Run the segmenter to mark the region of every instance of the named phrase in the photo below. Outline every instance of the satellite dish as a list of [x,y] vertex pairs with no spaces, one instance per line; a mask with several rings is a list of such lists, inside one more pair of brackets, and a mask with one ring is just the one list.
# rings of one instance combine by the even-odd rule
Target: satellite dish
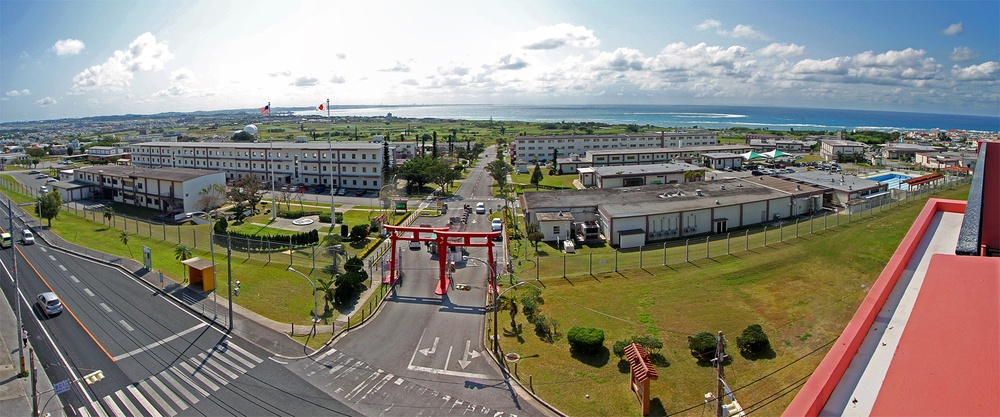
[[258,130],[256,126],[252,124],[245,126],[244,131],[252,135],[256,135],[258,131]]

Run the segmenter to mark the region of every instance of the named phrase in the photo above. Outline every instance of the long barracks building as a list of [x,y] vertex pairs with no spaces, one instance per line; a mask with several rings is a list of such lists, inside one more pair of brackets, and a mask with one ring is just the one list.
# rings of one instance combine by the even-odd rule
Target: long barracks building
[[717,133],[708,131],[657,132],[637,134],[596,135],[525,136],[519,136],[515,137],[513,160],[515,164],[532,164],[536,162],[547,162],[551,160],[556,149],[559,157],[567,157],[571,154],[582,155],[591,150],[607,150],[637,148],[679,148],[695,146],[705,146],[717,144]]
[[382,185],[383,152],[381,143],[360,143],[356,142],[310,143],[273,142],[239,143],[226,142],[216,143],[187,142],[183,143],[147,142],[129,146],[133,165],[150,168],[173,167],[224,171],[227,180],[234,180],[251,175],[269,183],[272,174],[277,184],[301,184],[311,185],[322,184],[330,187],[378,190]]

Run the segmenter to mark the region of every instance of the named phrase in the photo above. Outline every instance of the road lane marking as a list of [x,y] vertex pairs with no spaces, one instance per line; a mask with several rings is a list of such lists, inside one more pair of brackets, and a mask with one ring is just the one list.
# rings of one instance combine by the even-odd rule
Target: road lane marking
[[57,259],[52,255],[48,255],[48,257],[51,261],[56,262],[57,262]]
[[144,380],[146,381],[141,381],[138,385],[144,393],[143,395],[149,397],[161,407],[168,415],[172,416],[178,413],[149,385],[149,380]]
[[112,413],[117,417],[127,417],[118,406],[111,398],[110,395],[103,398],[105,404],[110,408]]
[[483,379],[490,379],[491,377],[487,375],[455,371],[451,371],[440,369],[411,365],[406,368],[412,371],[417,371],[426,372],[434,374],[468,378]]
[[178,367],[182,368],[188,374],[192,377],[196,378],[202,382],[205,386],[213,391],[217,391],[220,387],[211,380],[196,370],[186,362],[181,362]]
[[448,355],[447,353],[446,362],[444,368],[446,370],[447,370],[449,365],[451,356],[452,354],[453,346],[449,346]]
[[142,414],[157,417],[163,417],[161,413],[147,400],[144,394],[142,394],[133,384],[126,387],[128,390],[136,399],[145,410],[147,412]]
[[68,270],[64,265],[60,264],[58,265],[57,265],[63,272],[67,272]]
[[216,370],[225,374],[231,379],[233,380],[237,379],[239,375],[234,373],[224,366],[219,364],[215,359],[215,355],[210,357],[207,353],[203,352],[196,357],[199,359],[191,358],[190,360],[195,363],[198,363],[198,359],[202,360],[200,366],[210,365]]
[[43,246],[38,246],[39,249],[44,253],[44,252],[48,252],[48,250]]
[[115,395],[118,399],[125,407],[131,414],[133,416],[143,415],[139,411],[137,407],[132,403],[125,394],[124,390],[115,391]]
[[116,361],[132,356],[170,342],[208,325],[207,323],[203,322],[195,326],[145,346],[141,347],[120,355],[114,357],[113,359]]
[[134,329],[126,322],[123,319],[118,321],[120,325],[122,325],[127,331],[132,332]]
[[227,345],[231,348],[236,350],[246,356],[251,360],[259,364],[263,362],[263,360],[249,352],[238,346],[231,343]]
[[113,310],[104,303],[101,303],[98,305],[108,313],[111,313]]
[[[164,380],[172,386],[187,399],[189,404],[193,405],[199,401],[199,398],[186,389],[186,387],[192,388],[204,397],[208,397],[208,393],[195,384],[195,383],[173,368],[169,368],[170,373],[166,372],[161,373],[160,376],[164,378]],[[183,382],[178,382],[173,375],[176,375]]]
[[69,278],[75,283],[80,283],[80,280],[74,275],[70,275]]
[[[237,370],[239,374],[243,374],[247,373],[250,369],[245,369],[221,354],[213,354],[212,357],[224,363]],[[238,377],[233,377],[234,380]]]
[[87,295],[91,297],[95,296],[95,294],[88,288],[84,288],[83,290]]
[[[157,376],[153,376],[147,381],[150,381],[162,392],[176,405],[181,409],[181,411],[185,410],[189,407],[185,402],[178,397],[176,393],[166,387],[163,382],[161,382]],[[177,414],[171,410],[170,411],[171,414]]]

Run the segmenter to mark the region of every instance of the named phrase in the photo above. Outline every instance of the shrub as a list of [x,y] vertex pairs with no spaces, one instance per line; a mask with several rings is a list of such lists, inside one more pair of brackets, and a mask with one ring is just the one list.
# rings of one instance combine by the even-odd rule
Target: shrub
[[541,291],[536,287],[529,286],[519,294],[519,298],[521,305],[521,311],[530,323],[540,313],[539,306],[542,302],[541,295]]
[[[620,359],[624,357],[624,348],[634,342],[640,346],[642,346],[647,353],[651,355],[657,354],[663,348],[663,342],[658,338],[648,335],[643,335],[641,336],[633,336],[628,339],[615,342],[613,346],[613,351]],[[713,346],[713,353],[714,351],[714,344]]]
[[696,335],[688,337],[689,348],[692,355],[700,360],[710,360],[715,358],[717,346],[717,341],[716,336],[708,332],[702,332]]
[[351,228],[350,235],[350,242],[357,243],[364,242],[367,238],[369,232],[368,225],[356,225]]
[[741,335],[737,337],[737,346],[742,353],[747,354],[761,353],[767,350],[770,346],[769,339],[759,324],[753,324],[744,329]]
[[305,216],[318,215],[323,214],[319,211],[315,211],[293,210],[278,210],[278,216],[284,218],[293,219],[297,219]]
[[[329,212],[319,213],[319,221],[325,223],[330,223],[331,218]],[[337,223],[342,225],[343,221],[343,213],[342,213],[337,212],[336,215]]]
[[552,342],[554,333],[553,329],[555,322],[554,320],[550,320],[546,317],[542,315],[538,315],[529,320],[534,326],[535,334],[542,340],[546,342]]
[[226,218],[222,217],[213,224],[213,230],[215,234],[225,234],[228,228],[228,222]]
[[577,326],[570,329],[566,336],[572,351],[582,353],[597,353],[604,344],[605,335],[603,330],[591,327],[581,327]]

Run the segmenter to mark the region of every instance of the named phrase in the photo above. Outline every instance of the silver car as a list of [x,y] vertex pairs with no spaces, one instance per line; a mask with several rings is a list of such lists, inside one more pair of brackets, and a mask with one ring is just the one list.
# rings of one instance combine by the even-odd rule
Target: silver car
[[53,292],[45,292],[38,295],[37,301],[40,308],[47,316],[55,315],[61,313],[63,310],[63,306],[57,295]]

